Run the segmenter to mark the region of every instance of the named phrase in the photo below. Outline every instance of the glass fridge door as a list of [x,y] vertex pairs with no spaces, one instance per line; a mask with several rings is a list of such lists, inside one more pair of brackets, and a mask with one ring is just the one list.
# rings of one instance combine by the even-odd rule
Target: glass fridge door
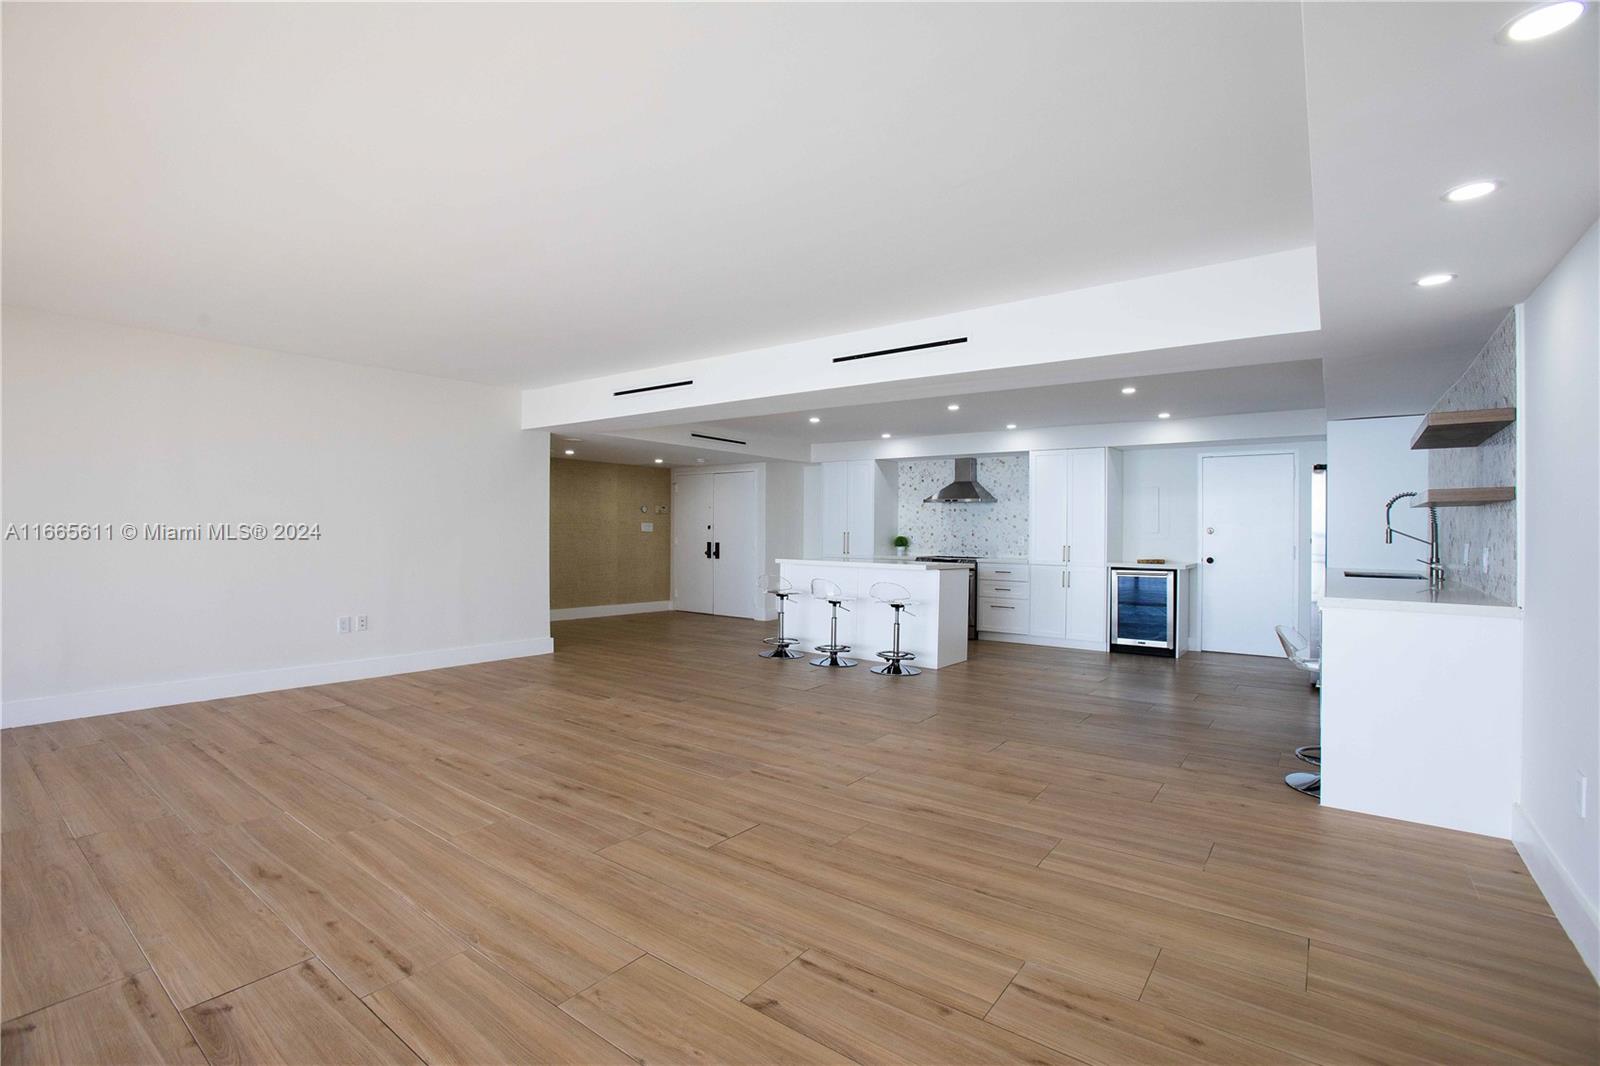
[[1170,572],[1148,572],[1114,571],[1115,591],[1113,640],[1159,646],[1170,646],[1173,638],[1172,628],[1175,575]]

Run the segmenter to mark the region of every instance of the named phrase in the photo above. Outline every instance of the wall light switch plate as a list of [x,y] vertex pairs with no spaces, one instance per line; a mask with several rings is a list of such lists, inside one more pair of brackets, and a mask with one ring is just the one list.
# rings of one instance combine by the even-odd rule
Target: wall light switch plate
[[357,632],[366,632],[369,628],[368,615],[362,614],[355,617],[355,628]]
[[653,523],[649,522],[642,522],[640,525],[641,532],[650,533],[654,531]]
[[341,635],[345,635],[352,632],[352,620],[351,616],[339,616],[336,621],[336,632]]

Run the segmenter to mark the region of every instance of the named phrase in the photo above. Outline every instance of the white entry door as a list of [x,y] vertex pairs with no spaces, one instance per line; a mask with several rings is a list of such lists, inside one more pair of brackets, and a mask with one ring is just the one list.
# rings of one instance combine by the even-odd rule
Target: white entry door
[[714,606],[712,545],[713,541],[713,475],[680,478],[674,483],[673,547],[671,570],[674,610],[713,614]]
[[712,474],[713,490],[713,559],[712,563],[713,613],[748,618],[757,617],[757,579],[760,563],[756,557],[757,523],[756,475],[753,470]]
[[1293,453],[1201,457],[1201,640],[1204,650],[1259,655],[1281,655],[1273,627],[1297,623],[1297,570],[1296,471]]

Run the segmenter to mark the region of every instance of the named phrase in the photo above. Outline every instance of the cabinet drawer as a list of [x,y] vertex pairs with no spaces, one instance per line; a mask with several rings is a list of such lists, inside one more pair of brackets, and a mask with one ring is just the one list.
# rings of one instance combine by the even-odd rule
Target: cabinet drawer
[[977,626],[980,631],[986,631],[1006,633],[1026,633],[1028,629],[1028,606],[1026,602],[1008,602],[979,600]]
[[1026,583],[1029,578],[1029,568],[1027,563],[1000,563],[979,561],[978,566],[978,574],[980,581],[998,581],[1004,583]]
[[1029,587],[1027,583],[1015,583],[1005,580],[979,580],[978,585],[978,595],[980,603],[989,600],[1011,601],[1016,600],[1026,600],[1029,594]]

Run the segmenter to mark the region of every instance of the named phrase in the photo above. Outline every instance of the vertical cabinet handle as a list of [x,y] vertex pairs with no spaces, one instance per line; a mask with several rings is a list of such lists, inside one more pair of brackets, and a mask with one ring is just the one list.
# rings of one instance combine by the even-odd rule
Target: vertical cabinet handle
[[1066,571],[1063,571],[1061,575],[1061,587],[1065,588],[1067,580],[1066,575]]
[[1069,543],[1066,547],[1066,561],[1070,563],[1071,559],[1071,546]]
[[1066,585],[1070,590],[1071,584],[1071,572],[1067,570],[1066,575]]
[[1067,547],[1064,543],[1062,546],[1062,561],[1065,562],[1067,561]]
[[712,557],[715,559],[720,559],[720,542],[715,542],[713,549],[713,553]]
[[704,553],[706,558],[710,559],[712,556],[711,546],[711,542],[707,540]]

